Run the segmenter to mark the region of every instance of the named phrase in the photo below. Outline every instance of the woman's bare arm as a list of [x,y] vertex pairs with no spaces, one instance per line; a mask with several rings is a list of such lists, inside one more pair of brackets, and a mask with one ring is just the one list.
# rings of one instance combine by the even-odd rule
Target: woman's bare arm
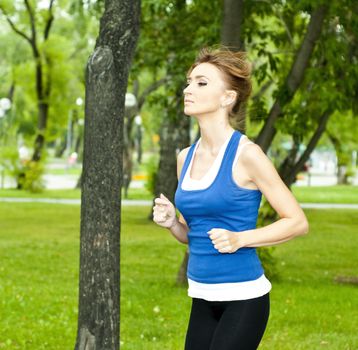
[[[156,198],[155,201],[156,204],[153,209],[154,211],[154,221],[158,224],[165,228],[169,229],[172,234],[178,241],[187,245],[188,241],[187,234],[188,234],[189,228],[184,218],[180,212],[179,214],[179,218],[177,218],[174,205],[163,195],[161,195],[160,198]],[[184,149],[178,154],[177,161],[177,176],[179,180],[184,161],[187,153],[190,147]]]
[[241,162],[247,171],[251,181],[256,185],[279,215],[280,219],[275,222],[264,227],[244,231],[234,232],[219,228],[214,228],[208,232],[210,238],[215,248],[222,253],[232,253],[243,247],[255,247],[275,245],[289,240],[297,236],[308,233],[309,227],[308,222],[304,213],[289,189],[284,183],[277,172],[272,163],[258,145],[254,144],[250,144],[241,152]]
[[[181,242],[184,243],[188,243],[187,232],[188,234],[189,228],[184,218],[180,212],[179,214],[179,219],[177,219],[176,225],[170,228],[169,229],[174,236]],[[185,159],[190,147],[188,147],[180,151],[177,157],[177,176],[179,182],[179,180],[182,169]]]

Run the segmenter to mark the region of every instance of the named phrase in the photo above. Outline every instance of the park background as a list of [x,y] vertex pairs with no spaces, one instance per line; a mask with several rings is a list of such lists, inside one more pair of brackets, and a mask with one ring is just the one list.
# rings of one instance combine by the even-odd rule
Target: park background
[[[175,162],[178,151],[192,143],[199,136],[196,122],[182,113],[182,90],[186,80],[186,72],[201,47],[221,43],[247,52],[253,64],[253,95],[246,109],[246,134],[265,150],[305,211],[310,224],[310,234],[263,252],[265,261],[272,276],[271,315],[260,349],[337,349],[352,350],[358,348],[357,284],[358,182],[357,161],[358,5],[356,1],[265,1],[143,0],[141,4],[140,31],[131,63],[122,118],[124,136],[120,139],[122,171],[120,242],[120,349],[182,350],[190,308],[190,299],[186,294],[186,285],[178,282],[186,248],[151,221],[152,200],[162,192],[172,199],[176,184]],[[0,0],[0,321],[0,349],[73,349],[76,343],[80,254],[81,187],[84,161],[86,65],[96,45],[101,17],[103,26],[111,20],[103,15],[113,1],[68,0],[14,1]],[[260,215],[263,223],[270,217],[267,203],[263,203]]]

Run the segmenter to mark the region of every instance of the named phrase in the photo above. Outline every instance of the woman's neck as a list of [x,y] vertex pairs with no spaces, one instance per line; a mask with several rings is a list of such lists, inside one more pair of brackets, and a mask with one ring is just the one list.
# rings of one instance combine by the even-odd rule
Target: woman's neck
[[230,124],[226,121],[218,120],[219,121],[209,120],[198,120],[200,131],[201,138],[200,143],[201,150],[205,150],[213,154],[216,154],[224,143],[232,134],[234,130]]

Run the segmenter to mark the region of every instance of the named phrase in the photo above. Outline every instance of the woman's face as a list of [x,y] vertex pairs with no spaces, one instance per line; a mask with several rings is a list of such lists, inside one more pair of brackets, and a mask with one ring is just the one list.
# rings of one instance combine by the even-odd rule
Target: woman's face
[[217,67],[209,63],[201,63],[192,70],[187,80],[187,87],[183,90],[184,96],[184,113],[187,115],[197,116],[203,114],[207,114],[215,112],[221,108],[222,104],[224,104],[228,97],[227,94],[223,74]]

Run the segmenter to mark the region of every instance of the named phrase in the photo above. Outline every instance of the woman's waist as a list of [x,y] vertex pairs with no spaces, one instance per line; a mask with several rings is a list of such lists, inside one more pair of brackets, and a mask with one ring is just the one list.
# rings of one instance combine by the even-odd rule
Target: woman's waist
[[[190,255],[193,256],[205,258],[208,257],[213,257],[220,258],[224,256],[228,256],[235,257],[235,259],[241,259],[248,258],[257,257],[256,248],[252,247],[243,247],[239,249],[232,253],[221,253],[216,249],[211,241],[207,243],[203,244],[193,243],[189,240],[188,245]],[[234,258],[229,258],[232,259]]]
[[[212,228],[198,229],[197,230],[190,228],[187,235],[188,241],[189,249],[193,252],[200,254],[206,254],[206,252],[210,253],[214,252],[218,252],[214,246],[212,240],[210,239],[208,231]],[[252,251],[256,248],[249,247],[244,247],[237,250],[241,252]],[[236,231],[228,230],[228,233],[234,235],[234,233],[239,233],[248,229],[248,228],[244,229],[240,229]],[[215,228],[225,228],[221,226]]]
[[260,277],[249,281],[225,283],[201,283],[188,278],[188,295],[192,297],[205,299],[211,301],[245,300],[255,298],[263,295],[269,292],[272,287],[270,282],[263,273]]

